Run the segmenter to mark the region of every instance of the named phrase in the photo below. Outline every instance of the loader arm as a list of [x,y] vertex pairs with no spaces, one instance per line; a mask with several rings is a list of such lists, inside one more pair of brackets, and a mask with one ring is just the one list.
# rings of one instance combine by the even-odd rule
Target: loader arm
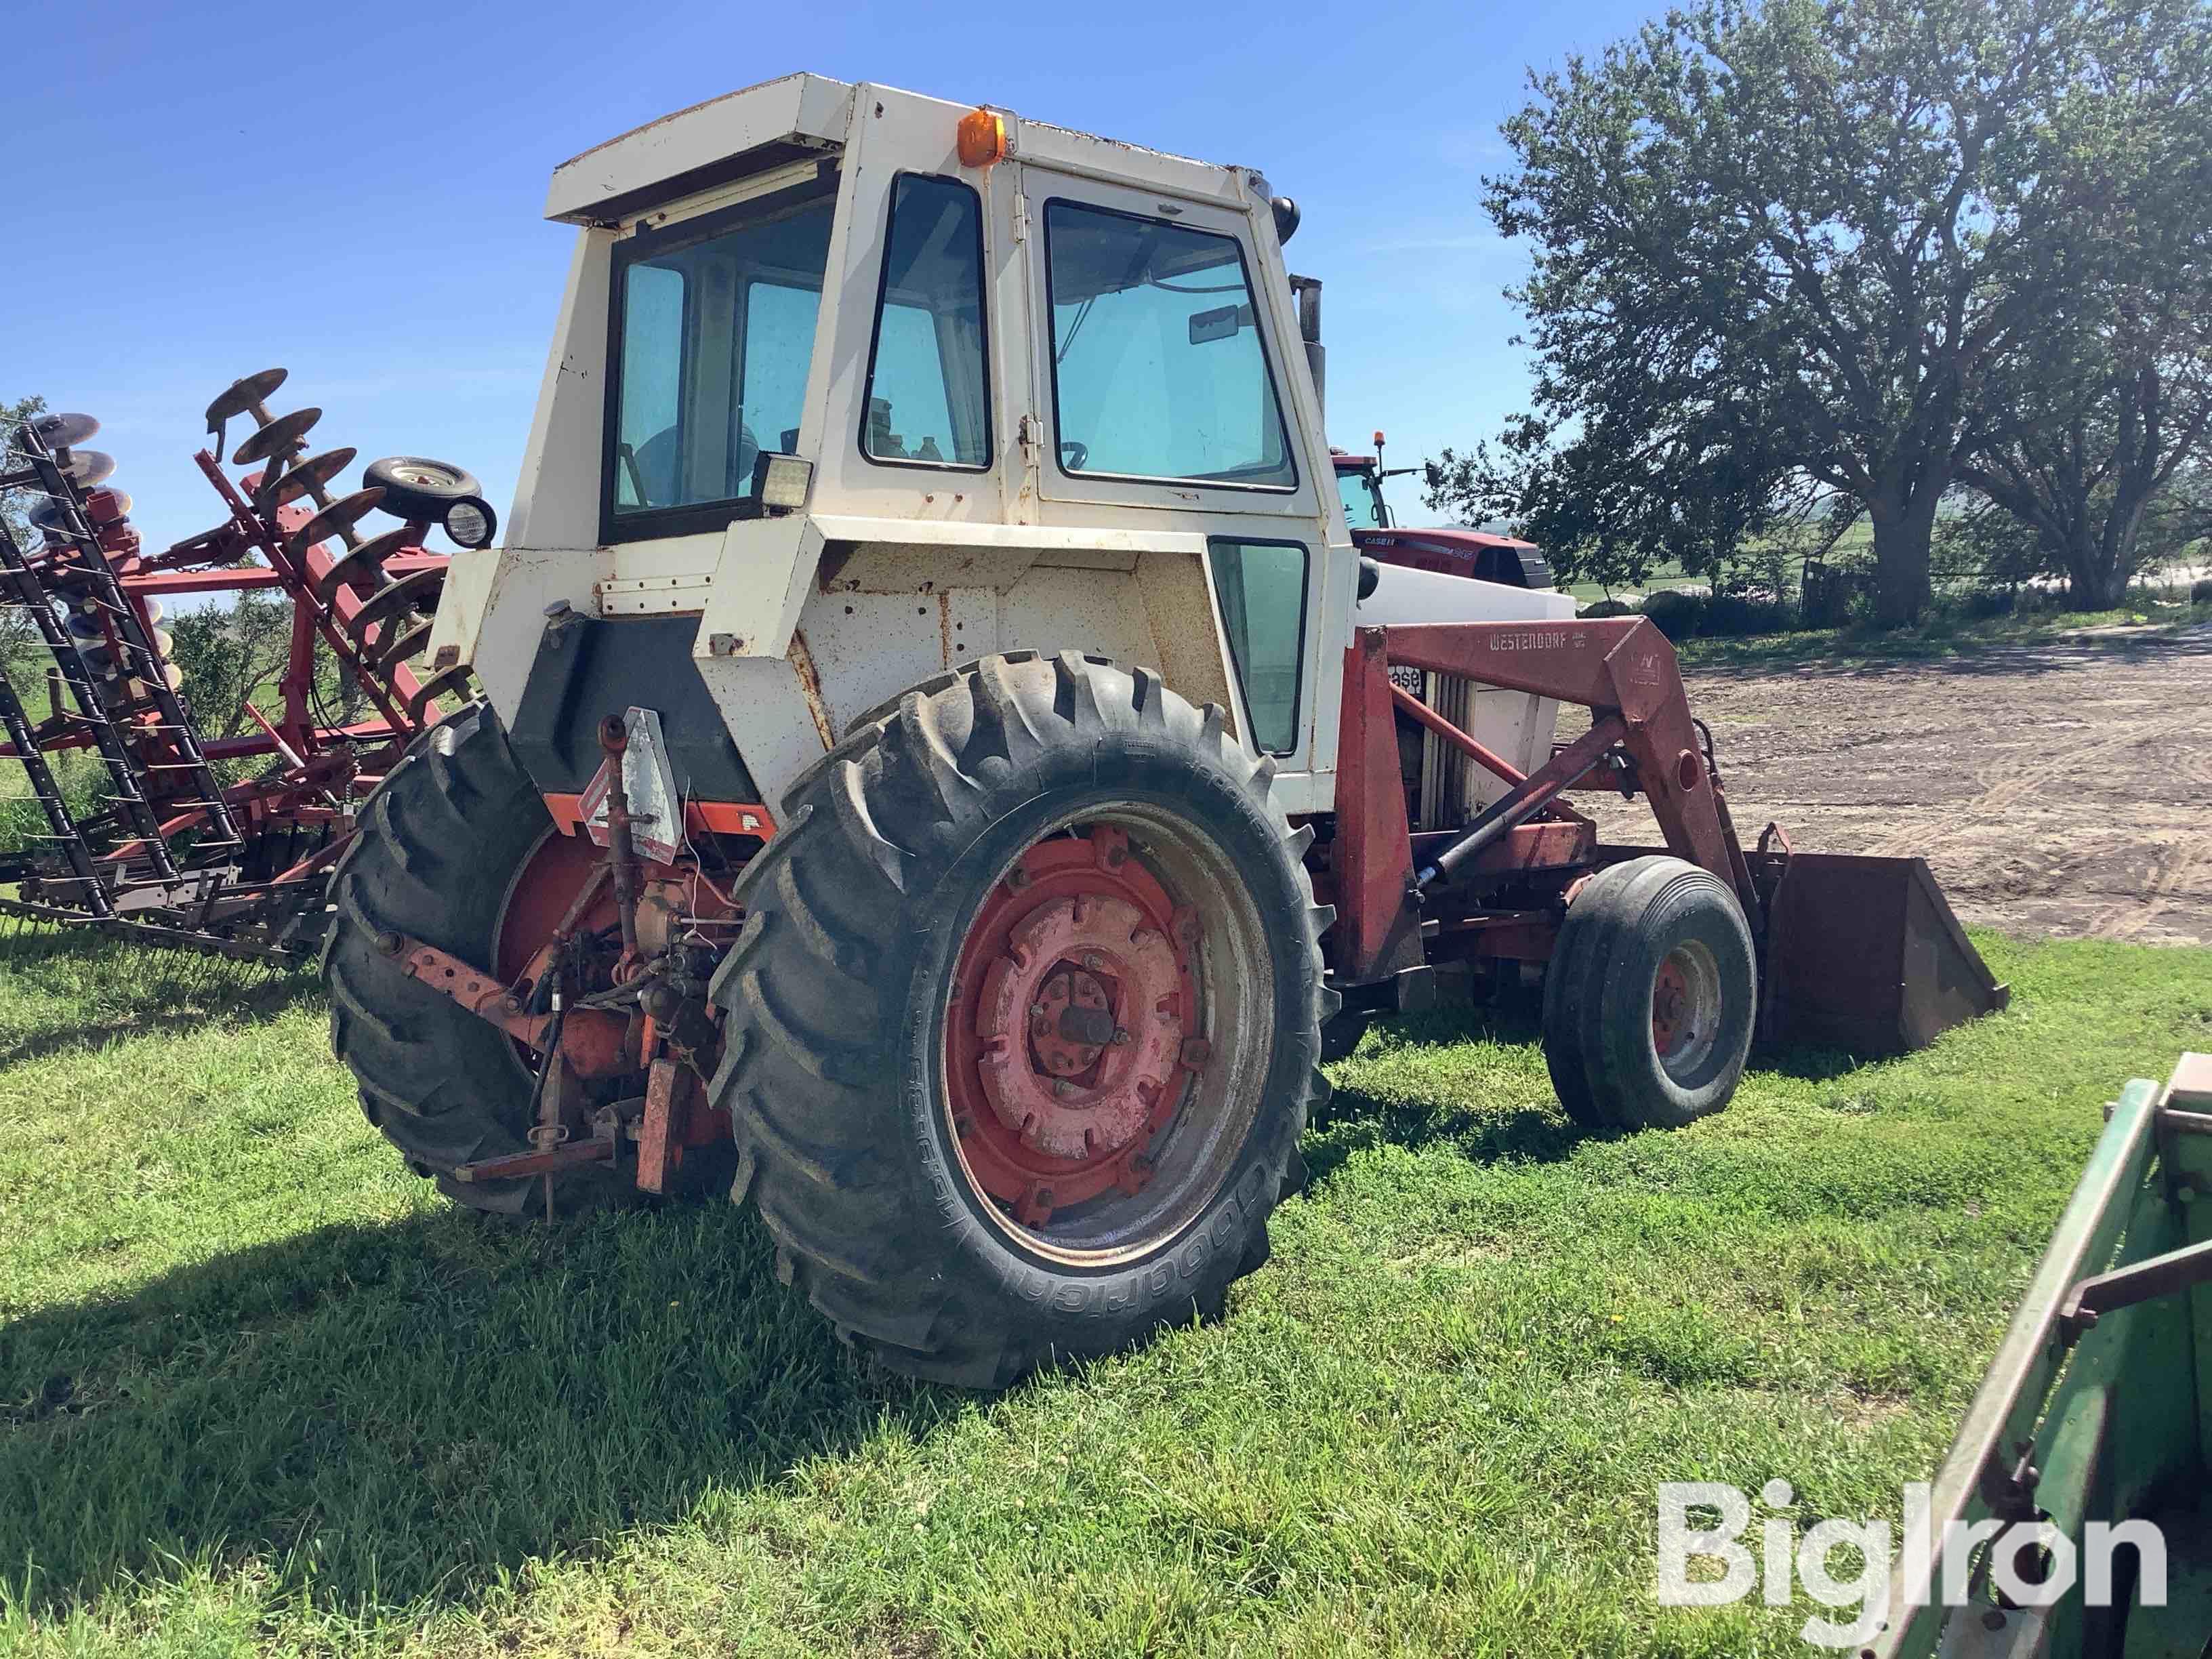
[[[1646,793],[1668,852],[1709,872],[1732,889],[1756,930],[1763,907],[1701,744],[1671,643],[1648,619],[1630,617],[1567,621],[1433,623],[1358,629],[1346,657],[1337,787],[1338,835],[1346,851],[1337,894],[1339,972],[1354,984],[1406,968],[1404,939],[1420,936],[1414,914],[1419,887],[1397,775],[1394,708],[1405,698],[1391,686],[1389,670],[1396,665],[1581,705],[1592,710],[1592,736],[1561,750],[1545,766],[1525,775],[1429,710],[1417,716],[1513,787],[1457,840],[1492,863],[1512,866],[1508,837],[1542,814],[1571,817],[1555,800],[1614,751],[1625,757],[1634,786]],[[1594,833],[1580,836],[1582,855],[1594,852]],[[1450,858],[1449,847],[1428,856]]]

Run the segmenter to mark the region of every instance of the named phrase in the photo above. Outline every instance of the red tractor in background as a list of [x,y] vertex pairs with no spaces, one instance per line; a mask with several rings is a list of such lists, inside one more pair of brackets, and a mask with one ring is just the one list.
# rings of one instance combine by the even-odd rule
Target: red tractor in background
[[1382,562],[1536,590],[1553,587],[1552,572],[1540,549],[1531,542],[1465,527],[1408,529],[1395,523],[1382,489],[1385,480],[1419,471],[1414,466],[1385,470],[1381,464],[1385,434],[1379,429],[1373,434],[1374,453],[1358,456],[1334,447],[1329,453],[1353,544],[1361,554]]

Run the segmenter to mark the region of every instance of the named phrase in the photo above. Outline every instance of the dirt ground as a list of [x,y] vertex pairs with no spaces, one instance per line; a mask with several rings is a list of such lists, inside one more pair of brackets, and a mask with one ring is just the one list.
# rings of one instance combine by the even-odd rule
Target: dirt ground
[[[1694,669],[1688,676],[1692,709],[1712,726],[1733,816],[1747,842],[1770,820],[1781,822],[1802,850],[1925,856],[1962,920],[2027,935],[2100,936],[2171,945],[2212,945],[2212,626],[2173,635],[2109,630],[1931,661]],[[1597,817],[1625,839],[1650,820],[1642,805],[1605,802]]]

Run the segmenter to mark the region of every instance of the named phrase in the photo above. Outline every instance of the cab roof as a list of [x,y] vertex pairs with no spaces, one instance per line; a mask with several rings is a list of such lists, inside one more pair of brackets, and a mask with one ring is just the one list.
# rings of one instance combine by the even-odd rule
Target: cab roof
[[629,211],[811,155],[835,153],[847,135],[854,85],[803,71],[765,82],[680,110],[611,138],[559,165],[553,173],[544,213],[547,219],[586,225],[618,218]]

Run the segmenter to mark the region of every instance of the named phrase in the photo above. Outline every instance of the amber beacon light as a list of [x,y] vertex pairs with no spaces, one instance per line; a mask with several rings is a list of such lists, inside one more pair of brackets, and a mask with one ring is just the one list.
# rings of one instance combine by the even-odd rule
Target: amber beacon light
[[981,106],[961,118],[957,127],[957,155],[963,167],[986,167],[1004,158],[1007,152],[1007,141],[1004,118],[998,112]]

